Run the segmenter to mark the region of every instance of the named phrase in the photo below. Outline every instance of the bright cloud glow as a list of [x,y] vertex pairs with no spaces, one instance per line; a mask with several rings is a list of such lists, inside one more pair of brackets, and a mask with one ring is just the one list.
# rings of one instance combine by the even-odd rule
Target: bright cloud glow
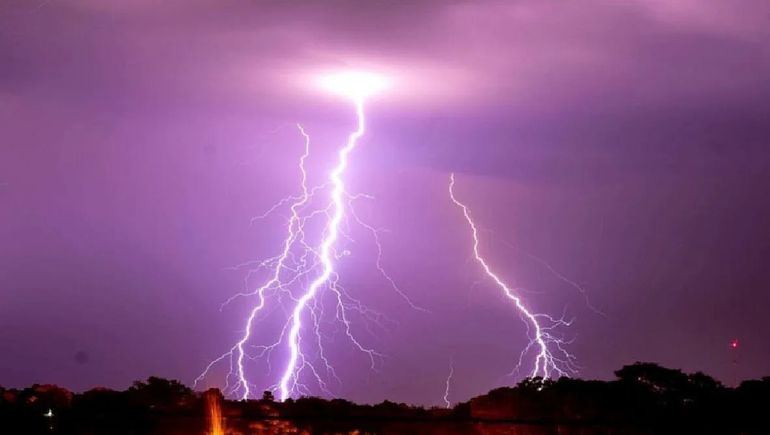
[[392,80],[385,76],[372,73],[356,71],[344,71],[324,74],[319,77],[317,81],[318,86],[325,91],[356,100],[360,100],[373,95],[381,93],[392,86]]

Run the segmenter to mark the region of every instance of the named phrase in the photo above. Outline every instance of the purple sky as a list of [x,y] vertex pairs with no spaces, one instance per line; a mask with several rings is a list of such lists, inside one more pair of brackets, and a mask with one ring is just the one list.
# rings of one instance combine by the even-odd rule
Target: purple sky
[[[457,191],[486,231],[482,246],[496,270],[526,290],[525,297],[537,310],[577,317],[567,334],[586,378],[610,378],[621,365],[644,359],[691,371],[703,370],[725,381],[770,374],[770,82],[770,8],[764,0],[706,2],[691,0],[545,2],[539,1],[366,1],[288,2],[176,0],[6,0],[0,3],[0,385],[17,386],[46,381],[80,390],[99,385],[122,388],[134,380],[156,374],[191,382],[210,359],[225,351],[238,336],[245,307],[234,306],[220,313],[219,304],[243,288],[244,272],[229,267],[276,253],[284,233],[279,215],[250,226],[250,219],[297,189],[296,163],[303,142],[291,124],[302,121],[322,157],[341,143],[354,120],[350,106],[304,87],[298,79],[326,67],[379,69],[400,78],[402,87],[368,105],[369,132],[352,158],[350,188],[377,196],[361,210],[374,225],[391,230],[383,235],[384,265],[409,296],[433,314],[411,311],[371,269],[371,246],[364,245],[341,268],[348,289],[399,323],[366,339],[388,357],[380,373],[373,375],[351,350],[334,355],[346,376],[337,394],[358,401],[396,400],[427,404],[440,404],[450,357],[455,359],[454,400],[462,400],[517,378],[506,378],[525,342],[523,326],[494,287],[478,282],[482,275],[470,258],[468,229],[447,195],[448,173],[457,172]],[[606,318],[589,311],[580,294],[526,254],[539,256],[568,278],[580,283]],[[735,337],[741,344],[736,365],[728,343]],[[319,172],[329,162],[321,157],[312,164]]]

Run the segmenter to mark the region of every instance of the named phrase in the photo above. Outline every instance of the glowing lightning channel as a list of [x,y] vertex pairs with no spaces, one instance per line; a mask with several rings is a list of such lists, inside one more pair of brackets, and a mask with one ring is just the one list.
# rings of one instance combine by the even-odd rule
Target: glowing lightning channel
[[443,397],[443,400],[447,409],[451,409],[451,403],[449,399],[450,389],[452,380],[454,373],[454,363],[453,358],[450,362],[450,369],[447,377],[445,383],[445,389]]
[[[359,198],[372,198],[364,194],[351,195],[346,190],[344,179],[349,157],[365,132],[364,99],[387,86],[388,81],[381,77],[362,73],[340,73],[321,77],[319,86],[354,102],[357,126],[336,154],[336,162],[323,184],[310,188],[305,163],[310,154],[310,138],[301,126],[297,126],[305,141],[304,152],[298,163],[301,176],[301,193],[281,200],[266,212],[251,221],[262,219],[288,205],[290,216],[286,222],[286,233],[280,253],[265,260],[248,262],[238,266],[249,268],[245,283],[248,288],[252,274],[269,269],[267,280],[254,290],[236,294],[223,303],[222,308],[239,298],[255,298],[238,341],[224,354],[210,362],[195,381],[195,385],[204,380],[215,366],[229,361],[229,371],[225,378],[224,394],[238,396],[243,400],[250,399],[253,385],[246,371],[248,362],[262,358],[267,365],[269,376],[271,369],[271,355],[278,349],[287,349],[288,359],[278,381],[267,388],[279,392],[282,401],[296,394],[313,394],[300,380],[309,375],[325,394],[332,395],[326,377],[342,383],[324,349],[322,326],[329,318],[342,327],[338,330],[355,348],[369,357],[371,369],[376,370],[376,363],[383,355],[364,345],[353,333],[351,312],[383,328],[390,319],[354,298],[340,285],[335,262],[350,252],[336,246],[340,239],[354,240],[346,233],[351,222],[357,223],[372,235],[377,251],[375,267],[396,293],[415,310],[426,311],[413,303],[382,267],[382,246],[379,239],[380,230],[363,221],[355,212],[353,202]],[[273,298],[277,298],[276,308],[283,309],[286,317],[278,337],[269,344],[255,344],[255,324]],[[306,242],[306,227],[317,219],[321,219],[320,231],[321,239],[317,245]],[[323,289],[333,302],[333,309],[325,313]],[[320,192],[328,192],[328,196],[318,200]],[[366,324],[369,334],[375,333]],[[309,324],[303,326],[303,316]]]
[[473,241],[473,254],[476,261],[482,268],[487,276],[502,290],[506,297],[512,301],[527,326],[527,331],[530,341],[521,354],[517,368],[521,365],[524,357],[532,347],[536,347],[537,353],[530,377],[540,377],[545,380],[551,377],[555,373],[559,376],[566,376],[576,372],[575,359],[563,346],[568,343],[553,333],[554,329],[563,326],[568,326],[572,323],[563,319],[556,319],[546,314],[532,313],[515,293],[490,267],[480,252],[480,244],[477,226],[472,218],[469,208],[457,199],[454,191],[455,179],[454,174],[450,174],[449,193],[451,199],[461,210],[471,230]]
[[[301,184],[302,194],[296,197],[290,197],[293,201],[290,207],[291,215],[287,224],[287,234],[283,244],[283,249],[279,255],[269,260],[275,260],[270,278],[262,285],[252,292],[247,294],[241,293],[228,300],[225,305],[238,296],[257,296],[258,301],[249,312],[243,334],[240,339],[229,351],[210,363],[195,381],[195,385],[205,377],[213,366],[226,358],[230,358],[231,370],[228,374],[228,381],[233,374],[237,379],[237,384],[232,390],[240,391],[242,400],[248,399],[250,394],[250,388],[244,368],[244,361],[246,354],[244,347],[251,337],[254,323],[258,313],[264,308],[266,299],[264,294],[268,290],[281,285],[280,276],[290,255],[292,245],[297,239],[302,231],[301,221],[299,211],[309,200],[311,196],[307,184],[307,174],[305,163],[310,151],[310,139],[300,124],[296,124],[305,141],[304,152],[299,161],[299,167],[301,175]],[[233,373],[233,359],[235,359],[235,373]],[[268,264],[268,260],[261,264]]]
[[[373,370],[377,369],[376,361],[384,356],[364,345],[353,332],[351,312],[382,328],[391,320],[351,296],[340,284],[335,264],[340,257],[349,255],[351,251],[335,246],[342,240],[354,241],[347,232],[352,221],[371,233],[377,250],[375,267],[392,288],[411,308],[427,311],[413,303],[382,267],[382,246],[379,239],[380,230],[363,221],[355,212],[353,201],[372,198],[364,194],[352,195],[346,191],[344,179],[349,157],[365,132],[364,99],[387,88],[390,81],[382,76],[357,72],[340,72],[319,77],[317,85],[354,103],[357,122],[356,129],[348,135],[347,142],[336,152],[336,162],[323,184],[309,188],[305,163],[310,154],[310,137],[301,126],[297,126],[305,141],[304,153],[300,159],[301,193],[282,199],[265,213],[251,220],[263,219],[285,206],[291,211],[280,253],[264,260],[243,263],[235,268],[249,268],[244,285],[250,287],[251,274],[269,270],[267,279],[257,289],[236,294],[223,303],[222,308],[239,298],[254,298],[240,338],[228,351],[209,363],[195,381],[195,386],[206,378],[216,365],[229,363],[229,371],[224,379],[224,394],[238,396],[243,400],[250,399],[253,385],[247,373],[248,362],[260,359],[267,365],[267,376],[272,371],[272,353],[278,349],[286,349],[288,356],[284,369],[276,382],[267,387],[273,391],[279,391],[281,401],[294,395],[313,394],[301,381],[307,376],[314,380],[323,393],[331,395],[327,378],[341,382],[324,348],[322,325],[330,321],[341,327],[332,331],[344,335],[354,348],[368,356]],[[252,343],[266,334],[255,334],[255,323],[270,313],[264,309],[273,299],[286,316],[276,339],[265,344]],[[306,228],[319,229],[321,241],[310,243],[306,240]],[[324,301],[329,298],[333,301],[333,310],[325,310]],[[375,334],[366,324],[368,334]],[[308,322],[303,326],[303,316]]]
[[[308,302],[314,298],[319,288],[330,280],[335,273],[332,257],[334,245],[339,235],[339,226],[343,219],[345,186],[342,176],[348,166],[348,156],[356,146],[358,139],[365,133],[365,122],[362,98],[356,98],[355,103],[358,128],[349,136],[346,146],[339,151],[337,165],[330,174],[329,179],[333,186],[331,197],[333,204],[333,213],[325,229],[325,238],[322,243],[319,254],[320,260],[323,266],[323,271],[310,285],[305,293],[298,300],[291,316],[291,327],[288,338],[290,349],[290,355],[288,363],[280,382],[281,401],[287,399],[290,395],[291,389],[289,385],[292,380],[296,384],[296,371],[298,359],[300,354],[299,345],[299,333],[302,326],[301,316]],[[355,340],[353,341],[361,348]],[[346,320],[346,326],[349,326]]]
[[264,306],[265,301],[264,296],[265,290],[278,283],[280,279],[280,275],[290,251],[292,243],[297,236],[296,227],[299,223],[300,219],[298,211],[309,199],[309,192],[307,186],[307,173],[305,167],[305,161],[309,154],[309,137],[298,123],[298,127],[305,140],[305,151],[300,160],[301,181],[302,195],[290,206],[291,214],[288,225],[288,233],[284,243],[283,249],[274,268],[272,277],[256,291],[259,297],[259,302],[251,311],[246,324],[245,332],[241,339],[237,344],[238,353],[237,364],[237,369],[238,379],[243,391],[242,399],[244,400],[248,398],[250,392],[249,385],[244,372],[244,360],[245,356],[244,345],[248,342],[256,315]]

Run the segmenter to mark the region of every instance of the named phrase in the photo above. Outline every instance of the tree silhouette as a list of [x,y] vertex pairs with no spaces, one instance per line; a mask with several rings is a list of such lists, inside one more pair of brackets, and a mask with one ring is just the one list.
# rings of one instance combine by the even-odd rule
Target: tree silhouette
[[272,391],[267,390],[263,392],[262,399],[260,400],[267,402],[273,402],[276,400]]
[[625,366],[615,372],[616,375],[621,382],[630,384],[644,388],[656,393],[673,393],[682,391],[688,386],[688,376],[678,369],[671,369],[663,367],[655,363],[642,362],[638,362],[634,364]]
[[[556,380],[524,379],[514,387],[499,388],[455,406],[453,410],[421,408],[386,400],[378,404],[360,405],[345,400],[305,397],[277,403],[271,391],[265,391],[260,400],[236,401],[224,400],[216,388],[208,391],[220,397],[223,412],[232,417],[233,430],[248,434],[257,429],[267,434],[300,433],[379,433],[383,434],[420,433],[467,433],[468,425],[480,424],[486,433],[513,433],[527,423],[537,433],[554,433],[552,429],[558,428],[559,433],[590,435],[602,433],[684,433],[757,434],[770,433],[770,422],[766,417],[770,404],[770,377],[742,382],[738,388],[729,388],[702,372],[689,374],[648,362],[638,362],[617,370],[617,380],[605,381],[564,378]],[[50,434],[133,435],[167,433],[202,433],[206,425],[205,393],[197,393],[177,381],[151,377],[144,381],[136,381],[126,392],[99,388],[76,394],[52,385],[36,385],[20,390],[0,388],[0,433],[24,434],[45,433]]]
[[128,390],[129,396],[136,402],[147,405],[151,408],[167,408],[188,403],[193,396],[193,391],[188,387],[175,380],[169,380],[157,377],[149,377],[146,382],[140,381],[136,381]]

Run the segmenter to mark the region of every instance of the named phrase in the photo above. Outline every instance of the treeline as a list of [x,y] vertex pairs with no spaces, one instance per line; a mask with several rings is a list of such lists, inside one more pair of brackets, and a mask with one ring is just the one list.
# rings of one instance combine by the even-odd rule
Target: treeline
[[[735,388],[729,388],[704,373],[689,374],[650,363],[637,363],[618,370],[614,381],[598,381],[562,378],[557,380],[527,379],[512,387],[499,388],[449,409],[425,408],[387,401],[374,405],[359,405],[345,400],[308,397],[278,403],[268,391],[259,400],[225,401],[217,389],[207,393],[221,396],[226,420],[248,432],[249,427],[271,427],[259,422],[274,421],[291,422],[291,428],[304,427],[306,433],[340,433],[355,432],[387,433],[388,422],[413,422],[470,428],[478,424],[554,426],[591,428],[608,431],[642,433],[770,433],[770,377],[745,381]],[[81,393],[74,393],[53,385],[35,385],[22,389],[0,389],[0,426],[15,434],[203,434],[207,431],[205,393],[196,392],[177,381],[152,377],[145,381],[137,381],[124,392],[98,388]]]
[[687,374],[680,370],[665,368],[653,363],[635,363],[615,372],[617,379],[612,381],[600,381],[563,378],[556,380],[526,379],[513,388],[498,388],[469,402],[470,417],[480,419],[587,424],[644,429],[652,433],[770,433],[770,377],[742,382],[737,388],[729,388],[702,372]]

